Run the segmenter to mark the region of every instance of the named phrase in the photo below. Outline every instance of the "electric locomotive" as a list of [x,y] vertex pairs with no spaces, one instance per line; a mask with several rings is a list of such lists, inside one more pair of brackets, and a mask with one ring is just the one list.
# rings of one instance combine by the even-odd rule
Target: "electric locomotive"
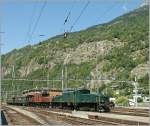
[[86,89],[79,89],[77,90],[72,90],[64,91],[62,95],[54,97],[52,101],[52,107],[66,108],[80,110],[81,108],[85,108],[90,110],[93,109],[96,111],[103,112],[108,112],[110,111],[109,102],[110,104],[109,99],[110,98],[101,94],[94,94],[90,93],[90,90]]

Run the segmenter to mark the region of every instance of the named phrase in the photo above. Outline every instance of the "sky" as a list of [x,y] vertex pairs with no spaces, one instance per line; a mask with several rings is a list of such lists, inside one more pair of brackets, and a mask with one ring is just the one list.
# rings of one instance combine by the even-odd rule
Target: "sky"
[[[38,43],[43,40],[45,40],[56,35],[62,34],[65,31],[69,31],[72,25],[80,14],[82,10],[85,6],[87,4],[87,0],[6,0],[0,2],[1,14],[1,18],[0,22],[1,26],[0,32],[1,38],[1,53],[4,54],[14,49],[18,49],[23,47],[29,44],[33,45]],[[129,12],[143,5],[145,0],[89,0],[89,4],[85,9],[82,14],[73,27],[72,32],[82,30],[94,25],[100,24],[108,22],[121,15]],[[70,13],[67,23],[63,25],[69,11]],[[40,13],[41,9],[42,11],[41,16]],[[43,11],[42,9],[43,6]]]

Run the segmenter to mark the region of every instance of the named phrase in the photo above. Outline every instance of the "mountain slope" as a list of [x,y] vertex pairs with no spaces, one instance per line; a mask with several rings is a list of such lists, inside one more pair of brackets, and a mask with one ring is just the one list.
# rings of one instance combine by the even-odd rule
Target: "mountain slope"
[[[148,41],[148,6],[144,6],[131,12],[121,16],[108,23],[94,26],[78,32],[70,33],[67,39],[64,39],[62,35],[56,36],[33,46],[29,45],[23,48],[11,51],[8,54],[2,55],[3,78],[11,78],[13,73],[12,67],[14,64],[15,68],[15,78],[41,79],[47,79],[48,72],[49,74],[48,78],[54,80],[61,79],[62,69],[65,65],[64,72],[65,70],[65,83],[69,87],[77,87],[87,83],[93,87],[90,88],[94,88],[94,85],[98,83],[102,84],[102,82],[85,81],[85,79],[93,79],[97,78],[106,79],[112,79],[113,76],[117,80],[133,80],[134,77],[137,76],[140,86],[143,87],[146,93],[148,84],[146,81],[148,80],[148,71],[146,70],[148,67],[148,50],[149,46]],[[25,84],[21,86],[21,90],[30,88],[33,86],[43,86],[47,84],[47,82],[32,82],[14,81],[14,84],[19,83]],[[53,81],[48,83],[50,87],[51,86],[57,87],[61,88],[61,81]],[[2,83],[10,85],[12,81],[5,81]],[[3,86],[8,90],[13,90],[10,86],[7,87]],[[79,81],[71,80],[68,79],[83,79]],[[17,89],[17,86],[13,88]]]

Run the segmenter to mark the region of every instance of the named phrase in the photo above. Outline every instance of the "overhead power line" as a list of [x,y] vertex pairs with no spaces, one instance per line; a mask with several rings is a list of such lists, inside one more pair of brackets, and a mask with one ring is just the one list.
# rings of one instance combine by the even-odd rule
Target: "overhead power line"
[[71,6],[66,13],[66,15],[64,19],[63,23],[60,29],[61,33],[63,29],[64,32],[68,31],[65,29],[67,28],[65,28],[69,20],[73,9],[75,4],[76,0],[74,0]]
[[67,23],[69,18],[71,14],[71,12],[72,8],[68,13],[67,16],[64,21],[64,25]]
[[39,15],[35,23],[32,31],[29,37],[29,40],[31,40],[34,33],[36,29],[38,24],[43,12],[47,2],[47,0],[45,0],[43,4],[39,13]]
[[87,2],[81,11],[79,15],[76,19],[72,25],[70,29],[70,33],[71,32],[74,26],[78,21],[82,15],[83,13],[86,9],[90,3],[90,1],[87,1]]
[[66,24],[68,20],[71,13],[72,12],[69,12],[64,22],[64,26]]
[[25,42],[28,41],[32,28],[31,30],[32,27],[33,19],[34,18],[37,6],[37,2],[36,2],[33,7],[33,10],[31,14],[31,18],[29,19],[31,19],[28,26],[28,30],[26,35]]
[[[117,8],[116,3],[115,1],[114,4],[102,13],[104,14],[104,15],[100,17],[96,20],[96,22],[97,24],[99,20],[103,18],[105,17],[103,16],[106,16],[110,11],[111,13],[112,9],[114,9],[116,6]],[[118,3],[118,5],[119,5],[119,4]]]
[[[105,79],[68,79],[68,81],[103,81],[110,82],[108,81],[115,82],[123,82],[132,83],[136,81],[131,80],[119,80]],[[54,81],[62,81],[62,79],[51,79],[47,80],[46,78],[46,80],[40,79],[14,79],[16,81],[32,81],[41,82]],[[11,80],[12,80],[12,78],[3,78],[2,80],[6,81]],[[20,82],[19,84],[21,84]],[[5,85],[4,83],[3,85]]]
[[67,23],[69,18],[71,14],[71,12],[74,6],[75,0],[74,0],[72,5],[69,11],[68,12],[66,17],[64,21],[64,25]]
[[[112,11],[112,8],[113,10],[116,6],[117,8],[116,3],[115,3],[107,9],[101,14],[104,14],[100,16],[102,17],[100,17],[95,21],[96,23],[97,24],[99,20],[103,19],[106,15]],[[90,38],[88,38],[83,41],[86,41]]]

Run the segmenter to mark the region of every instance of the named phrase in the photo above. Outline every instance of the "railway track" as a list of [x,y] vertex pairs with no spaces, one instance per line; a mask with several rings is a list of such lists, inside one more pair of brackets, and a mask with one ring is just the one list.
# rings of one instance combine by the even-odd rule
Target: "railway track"
[[68,123],[65,123],[65,122],[58,119],[55,115],[51,114],[46,114],[42,112],[37,112],[39,111],[35,112],[35,114],[39,116],[41,119],[45,120],[48,125],[65,125]]
[[149,113],[147,109],[138,109],[124,108],[115,108],[111,110],[111,113],[121,114],[126,115],[141,116],[144,117],[149,117]]
[[[84,111],[80,111],[79,110],[79,114],[77,110],[75,114],[74,113],[73,114],[71,110],[54,109],[44,108],[36,108],[36,109],[32,107],[19,107],[22,109],[33,113],[46,122],[45,124],[54,125],[65,125],[69,124],[74,125],[96,125],[100,124],[105,125],[118,125],[122,124],[133,125],[148,125],[148,123],[134,121],[121,119],[114,118],[108,117],[102,117],[100,113],[99,112],[100,116],[99,116],[95,114],[99,114],[96,112],[92,112],[95,115],[90,115],[91,112]],[[21,117],[32,122],[23,122],[20,118],[20,123],[23,124],[31,124],[33,125],[38,123],[33,123],[33,120],[28,118],[29,117]],[[82,117],[80,114],[80,112],[86,114],[86,116]],[[12,118],[13,122],[12,124],[16,125],[19,123],[13,123],[16,121],[13,119]],[[20,117],[25,115],[23,115],[21,113]],[[17,118],[18,121],[18,117],[15,116],[14,118]],[[115,112],[114,117],[115,115],[116,114],[117,115]],[[76,115],[77,112],[78,115]],[[16,110],[15,112],[17,113]],[[12,116],[14,115],[9,115]],[[85,117],[87,116],[87,118]]]
[[149,112],[149,109],[143,109],[139,108],[141,109],[137,108],[130,108],[120,107],[116,107],[113,109],[117,110],[121,110],[125,111],[136,112],[134,111],[139,112],[146,112],[144,113]]
[[[110,113],[118,114],[125,115],[140,116],[145,117],[149,117],[149,113],[148,110],[142,109],[130,109],[118,108],[114,108],[116,109],[112,109]],[[72,110],[63,109],[53,108],[51,108],[46,110],[49,110],[59,112],[72,113]],[[40,107],[39,109],[41,109]]]
[[[46,108],[36,107],[36,110],[43,110],[52,111],[59,112],[72,113],[72,110],[67,109],[63,109],[53,108]],[[26,110],[32,110],[33,109],[34,111],[35,107],[25,107]]]
[[120,123],[110,122],[112,121],[107,121],[92,119],[88,119],[77,117],[69,116],[65,117],[67,116],[62,116],[61,119],[69,123],[69,124],[76,125],[95,125],[99,124],[108,125],[117,125]]
[[53,117],[51,116],[53,116],[54,119],[59,121],[64,122],[67,124],[78,125],[94,125],[98,124],[113,125],[118,125],[119,123],[107,121],[92,119],[88,119],[77,117],[72,116],[68,115],[58,114],[60,113],[54,113],[50,111],[39,109],[37,110],[31,110],[29,111],[35,112],[39,114],[39,113],[48,117],[49,116]]
[[117,125],[125,124],[126,125],[139,125],[137,126],[142,125],[150,125],[148,123],[140,122],[127,120],[114,118],[103,117],[95,115],[89,115],[90,120],[91,119],[102,120],[107,122],[108,121],[113,123],[117,123]]
[[33,119],[19,112],[9,108],[5,107],[3,107],[3,111],[5,116],[8,123],[8,124],[13,125],[39,125],[42,124]]
[[46,109],[42,110],[44,109],[39,108],[35,110],[31,109],[32,108],[27,108],[27,110],[33,112],[41,118],[47,121],[49,123],[47,124],[55,125],[53,124],[57,125],[61,125],[64,124],[62,125],[68,124],[64,122],[66,121],[60,119],[60,118],[62,115],[50,112],[50,110]]
[[[24,111],[24,113],[32,113],[31,116],[35,118],[41,122],[42,123],[38,123],[39,126],[39,124],[42,125],[64,125],[68,123],[65,123],[62,121],[57,120],[57,118],[53,118],[55,117],[51,114],[47,115],[47,114],[41,112],[41,108],[34,109],[27,107],[25,107],[13,106],[19,110],[23,111],[22,112]],[[16,122],[18,123],[11,123],[9,124],[16,125],[20,124],[23,125],[38,125],[34,123],[33,122],[34,119],[32,118],[27,119],[32,121],[31,122],[30,124],[27,122],[22,122],[22,120],[19,120],[19,122],[17,122],[18,120],[18,118],[16,118]],[[19,112],[14,110],[15,109],[11,109],[8,107],[7,109],[14,111],[24,116],[26,115],[20,113]],[[14,115],[11,115],[8,113],[9,114],[11,118],[13,118],[12,116]],[[47,111],[46,108],[45,111]]]
[[[122,124],[133,125],[148,125],[148,123],[140,122],[141,121],[137,121],[131,120],[133,121],[129,120],[119,119],[115,118],[103,117],[92,118],[88,115],[89,118],[87,119],[85,119],[77,117],[67,116],[67,118],[62,116],[61,118],[64,120],[66,120],[67,121],[72,123],[70,124],[75,124],[90,125],[102,124],[106,125],[104,124],[111,125],[118,125]],[[140,117],[141,115],[140,114],[142,113],[138,113],[138,115],[136,114],[134,110],[130,110],[134,113],[130,114],[132,113],[125,113],[125,112],[121,114],[124,115],[135,116],[135,115]],[[147,110],[144,110],[147,114],[148,115]],[[144,111],[142,110],[137,111],[140,112],[138,111],[142,112]],[[146,116],[141,116],[143,117],[148,117]],[[70,109],[68,112],[70,113]],[[116,113],[115,113],[115,114],[119,115]]]

